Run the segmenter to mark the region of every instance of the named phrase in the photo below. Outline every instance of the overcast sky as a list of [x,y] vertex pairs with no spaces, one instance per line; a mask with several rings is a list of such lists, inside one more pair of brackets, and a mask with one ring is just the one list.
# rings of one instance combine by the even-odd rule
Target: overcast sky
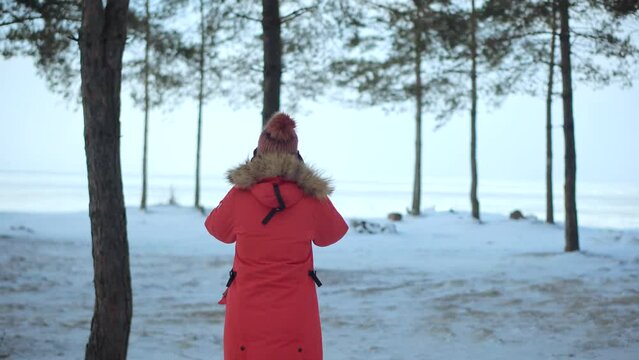
[[[300,112],[291,114],[298,124],[299,148],[305,159],[337,180],[404,181],[412,179],[414,156],[414,116],[412,112],[388,114],[377,108],[348,108],[338,103],[307,103]],[[1,80],[0,85],[0,171],[50,171],[82,174],[85,170],[82,115],[79,106],[69,103],[47,90],[44,80],[39,77],[29,58],[0,61]],[[596,91],[577,84],[575,94],[575,120],[578,168],[578,181],[639,184],[639,117],[637,107],[639,100],[639,85],[629,89],[610,87]],[[512,96],[500,108],[490,109],[480,102],[478,121],[478,158],[480,179],[543,181],[545,168],[545,106],[543,98]],[[224,102],[213,102],[204,109],[203,171],[206,176],[220,176],[228,168],[246,159],[256,145],[261,126],[260,103],[248,103],[240,109],[232,109]],[[150,176],[169,175],[189,175],[194,174],[197,106],[189,101],[171,111],[155,111],[151,112],[149,168]],[[434,119],[426,113],[423,136],[423,155],[424,177],[467,177],[469,173],[469,117],[467,111],[454,116],[446,126],[434,133]],[[141,174],[143,113],[133,108],[128,93],[123,92],[122,125],[122,166],[126,177]],[[561,129],[561,103],[557,97],[554,112],[554,143],[555,177],[560,182],[563,174],[563,133]]]

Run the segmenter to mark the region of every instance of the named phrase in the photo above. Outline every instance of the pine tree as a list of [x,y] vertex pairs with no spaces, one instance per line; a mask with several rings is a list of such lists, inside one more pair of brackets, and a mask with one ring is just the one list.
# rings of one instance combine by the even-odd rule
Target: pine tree
[[197,101],[198,108],[196,152],[195,191],[194,202],[195,208],[203,211],[200,201],[201,179],[201,152],[203,117],[203,108],[207,100],[212,97],[224,95],[221,84],[223,77],[224,69],[228,66],[220,61],[219,50],[237,35],[229,22],[229,15],[232,11],[232,7],[223,2],[206,2],[202,0],[198,0],[197,10],[199,14],[199,38],[192,46],[197,50],[190,52],[185,52],[186,59],[191,64],[189,73],[193,73],[198,79],[196,92],[194,96]]
[[477,117],[477,63],[478,59],[477,28],[477,13],[474,0],[471,0],[471,6],[470,21],[471,25],[470,34],[470,51],[471,69],[470,73],[471,83],[471,108],[470,112],[471,122],[471,141],[470,145],[471,153],[471,185],[470,196],[472,217],[480,221],[480,215],[479,202],[477,194],[477,190],[478,184],[476,144],[477,133],[476,129]]
[[546,97],[546,223],[550,224],[554,224],[553,186],[553,181],[552,174],[553,170],[552,141],[552,106],[554,94],[554,77],[556,64],[555,63],[555,55],[557,32],[557,7],[555,1],[553,1],[551,14],[550,29],[551,33],[550,38],[550,47],[548,61],[548,77]]
[[579,250],[578,232],[578,225],[576,203],[576,155],[574,135],[573,101],[570,32],[569,13],[569,0],[559,0],[558,6],[558,10],[560,18],[560,42],[561,54],[562,86],[564,129],[565,155],[565,176],[564,197],[566,217],[565,224],[565,251],[575,251]]
[[[546,107],[547,207],[547,222],[553,222],[552,202],[550,109],[552,102],[555,60],[553,39],[557,36],[556,27],[560,28],[560,45],[562,86],[563,122],[565,154],[564,189],[566,242],[565,249],[569,251],[579,250],[576,198],[576,153],[574,143],[574,118],[572,106],[574,80],[576,74],[576,82],[594,85],[598,87],[616,82],[630,86],[637,62],[638,48],[625,28],[625,18],[637,13],[637,7],[626,1],[576,2],[552,0],[543,0],[512,3],[504,0],[489,0],[487,4],[491,25],[504,28],[506,36],[494,39],[496,46],[508,49],[508,55],[500,72],[499,92],[523,91],[535,95],[545,82]],[[559,25],[554,19],[559,14]]]
[[[252,0],[240,0],[236,5],[236,9],[230,13],[229,17],[235,20],[235,28],[240,30],[237,37],[224,50],[230,55],[222,61],[229,65],[228,72],[229,76],[223,85],[232,103],[238,107],[261,100],[262,104],[261,118],[263,126],[272,113],[284,108],[288,112],[294,112],[302,100],[312,100],[321,95],[330,83],[327,73],[328,60],[333,55],[338,29],[337,24],[342,21],[339,15],[340,2],[324,0],[294,0],[283,2],[275,0],[263,0],[260,7]],[[254,51],[261,47],[262,52]]]
[[279,10],[279,0],[262,0],[262,17],[261,21],[262,25],[263,53],[263,94],[262,124],[265,125],[269,118],[280,109],[280,92],[282,72],[282,52],[281,29],[281,20]]
[[127,0],[37,1],[18,0],[9,4],[4,1],[0,6],[0,36],[2,40],[2,54],[5,58],[22,55],[32,57],[36,66],[51,89],[69,99],[77,99],[80,83],[84,120],[84,133],[89,191],[89,204],[94,272],[95,303],[90,335],[85,354],[85,359],[126,359],[132,312],[132,300],[128,244],[120,162],[120,100],[122,60],[127,34],[127,17],[129,4]]
[[392,109],[400,109],[413,101],[415,112],[415,159],[412,204],[408,211],[415,216],[421,214],[422,123],[425,112],[442,121],[463,105],[460,101],[464,88],[458,86],[459,77],[456,73],[459,64],[443,63],[439,60],[447,55],[449,44],[456,41],[450,37],[451,27],[464,22],[451,20],[456,16],[449,7],[448,1],[431,1],[417,0],[410,2],[388,2],[384,4],[364,0],[351,4],[347,9],[346,35],[343,39],[346,55],[333,61],[331,68],[338,86],[357,91],[356,104],[372,106],[382,106]]
[[142,158],[142,183],[140,207],[143,211],[147,208],[148,188],[148,159],[150,120],[151,109],[162,107],[168,108],[173,104],[182,99],[181,94],[182,89],[188,85],[186,74],[185,53],[193,52],[185,43],[186,30],[173,26],[174,20],[180,17],[182,10],[187,6],[183,0],[166,0],[156,3],[149,0],[139,0],[133,3],[128,17],[130,29],[130,35],[128,43],[128,50],[125,55],[124,79],[131,92],[131,96],[135,104],[141,107],[144,114],[144,122]]
[[126,38],[128,0],[108,0],[105,7],[101,1],[85,0],[83,4],[82,19],[79,37],[81,68],[82,98],[85,129],[84,134],[90,202],[90,212],[94,269],[95,305],[89,341],[86,347],[85,359],[126,359],[132,312],[132,297],[126,222],[120,162],[120,99],[122,60]]
[[[184,34],[177,29],[169,28],[175,16],[175,10],[184,0],[167,0],[162,2],[160,6],[151,6],[147,0],[141,0],[129,8],[127,15],[128,31],[127,47],[124,56],[123,78],[131,90],[131,94],[136,104],[141,105],[145,114],[143,158],[143,179],[141,208],[146,209],[147,179],[147,160],[149,111],[155,107],[172,104],[167,99],[167,95],[177,94],[185,85],[184,66],[178,63],[183,59],[183,53],[189,50],[184,47],[182,38]],[[2,55],[6,58],[22,55],[32,57],[36,66],[52,90],[70,100],[79,99],[80,67],[78,49],[75,44],[81,23],[82,0],[66,1],[45,0],[41,2],[18,0],[9,5],[0,4],[0,36],[6,41],[2,41]]]

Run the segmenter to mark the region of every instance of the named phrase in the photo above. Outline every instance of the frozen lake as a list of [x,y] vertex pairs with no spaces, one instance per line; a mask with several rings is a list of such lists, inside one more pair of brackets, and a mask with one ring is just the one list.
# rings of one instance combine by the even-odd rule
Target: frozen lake
[[[85,174],[0,171],[0,211],[43,212],[84,211],[88,209],[88,192]],[[639,228],[639,184],[577,183],[579,224],[584,226],[614,228]],[[404,212],[410,205],[412,197],[412,180],[388,182],[334,179],[336,189],[333,200],[338,209],[347,217],[384,217],[391,211]],[[541,219],[545,219],[545,184],[543,179],[536,182],[528,181],[493,181],[479,179],[479,199],[482,212],[506,215],[517,208],[526,214],[532,214]],[[443,211],[454,209],[458,211],[469,211],[469,178],[425,178],[422,188],[422,208]],[[193,203],[194,181],[192,176],[153,176],[149,178],[148,204],[167,203],[172,190],[178,203],[187,206]],[[201,202],[208,208],[214,207],[230,187],[221,174],[217,176],[203,176]],[[139,204],[141,191],[141,178],[137,175],[125,174],[123,181],[127,207],[134,207]],[[555,182],[554,196],[555,216],[556,221],[563,222],[563,183]]]

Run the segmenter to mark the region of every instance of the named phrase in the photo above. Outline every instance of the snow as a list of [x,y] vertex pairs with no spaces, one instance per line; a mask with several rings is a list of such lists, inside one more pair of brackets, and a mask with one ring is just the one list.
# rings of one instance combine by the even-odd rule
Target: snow
[[[357,359],[378,360],[397,359],[638,359],[639,354],[639,229],[580,228],[581,252],[563,253],[563,227],[532,220],[512,221],[501,215],[486,214],[481,224],[470,219],[468,213],[427,211],[421,218],[407,218],[395,224],[398,233],[360,234],[352,230],[335,246],[314,249],[317,272],[324,285],[318,289],[323,329],[325,360]],[[233,247],[212,239],[203,228],[204,215],[186,207],[154,206],[147,213],[131,208],[127,211],[134,301],[134,311],[129,348],[129,359],[221,359],[224,307],[218,304],[232,261]],[[89,220],[86,212],[27,213],[1,212],[0,223],[0,358],[21,359],[82,359],[88,336],[94,298]],[[383,223],[384,219],[366,219]]]

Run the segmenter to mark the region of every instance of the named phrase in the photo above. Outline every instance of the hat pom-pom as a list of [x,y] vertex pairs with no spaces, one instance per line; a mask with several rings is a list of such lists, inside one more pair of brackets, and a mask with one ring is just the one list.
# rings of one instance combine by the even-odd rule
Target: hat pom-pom
[[265,127],[265,131],[273,138],[280,141],[286,141],[290,139],[295,135],[294,131],[296,124],[294,120],[288,115],[284,113],[275,113],[268,122]]

